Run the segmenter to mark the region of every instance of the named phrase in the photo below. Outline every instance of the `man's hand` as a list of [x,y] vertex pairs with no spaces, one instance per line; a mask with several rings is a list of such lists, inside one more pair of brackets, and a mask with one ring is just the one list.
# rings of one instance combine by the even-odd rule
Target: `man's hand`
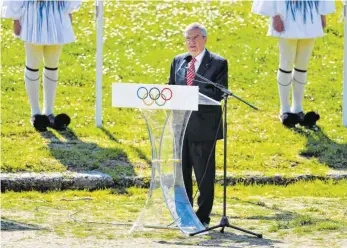
[[18,36],[20,35],[21,30],[21,26],[19,22],[19,20],[14,20],[14,34]]
[[284,31],[284,24],[282,20],[281,19],[280,15],[277,15],[273,17],[273,27],[276,31],[281,33],[282,32]]
[[326,16],[325,15],[321,15],[321,20],[323,29],[327,28],[326,27]]

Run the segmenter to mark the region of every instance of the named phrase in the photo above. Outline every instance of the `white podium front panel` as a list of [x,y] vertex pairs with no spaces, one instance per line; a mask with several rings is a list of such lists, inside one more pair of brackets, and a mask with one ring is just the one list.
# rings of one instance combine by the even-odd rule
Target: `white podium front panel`
[[200,93],[198,86],[157,85],[120,83],[115,83],[112,87],[112,103],[113,107],[140,108],[146,122],[150,141],[152,149],[152,173],[149,192],[145,206],[130,231],[140,230],[147,228],[180,229],[184,234],[188,235],[192,233],[204,230],[205,228],[196,215],[189,201],[185,188],[182,171],[182,154],[184,135],[191,113],[198,110],[198,105],[220,105],[220,102],[214,100]]
[[121,83],[114,83],[112,86],[112,106],[115,107],[138,108],[145,109],[160,109],[183,110],[190,110],[197,111],[199,102],[199,90],[198,86],[192,86],[166,85],[143,84]]

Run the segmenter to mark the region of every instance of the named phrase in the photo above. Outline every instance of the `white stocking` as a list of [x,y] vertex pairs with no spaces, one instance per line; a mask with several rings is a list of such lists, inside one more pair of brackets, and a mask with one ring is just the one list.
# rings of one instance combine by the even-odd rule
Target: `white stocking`
[[293,82],[292,107],[292,112],[295,113],[303,112],[303,103],[305,86],[307,78],[307,72],[305,71],[295,69],[293,73]]
[[291,72],[281,70],[279,68],[277,76],[278,86],[280,101],[280,112],[281,114],[285,113],[290,112],[290,88],[292,79],[291,76]]
[[37,69],[33,69],[26,67],[25,69],[24,76],[25,86],[29,101],[31,108],[31,116],[38,115],[36,114],[41,114],[40,110],[39,99],[39,70]]
[[58,84],[58,68],[51,69],[44,68],[43,75],[43,79],[44,99],[43,110],[43,114],[48,115],[46,116],[53,114],[54,100],[55,100],[57,84]]

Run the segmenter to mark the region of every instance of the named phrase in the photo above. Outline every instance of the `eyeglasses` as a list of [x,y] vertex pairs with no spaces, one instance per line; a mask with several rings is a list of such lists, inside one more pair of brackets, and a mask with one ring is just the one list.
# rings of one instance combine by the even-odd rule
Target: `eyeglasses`
[[193,37],[185,37],[185,42],[187,42],[188,44],[188,42],[192,41],[196,42],[199,38],[200,37],[205,38],[206,36],[197,35]]

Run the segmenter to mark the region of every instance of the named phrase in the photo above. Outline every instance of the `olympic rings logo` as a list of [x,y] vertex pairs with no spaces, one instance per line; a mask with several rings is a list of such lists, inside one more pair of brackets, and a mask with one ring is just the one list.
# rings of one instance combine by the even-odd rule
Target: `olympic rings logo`
[[145,87],[139,87],[137,91],[137,97],[142,100],[145,105],[150,106],[155,103],[158,106],[164,106],[168,100],[169,101],[172,97],[172,90],[169,88],[164,88],[160,91],[157,87],[153,87],[149,90]]

